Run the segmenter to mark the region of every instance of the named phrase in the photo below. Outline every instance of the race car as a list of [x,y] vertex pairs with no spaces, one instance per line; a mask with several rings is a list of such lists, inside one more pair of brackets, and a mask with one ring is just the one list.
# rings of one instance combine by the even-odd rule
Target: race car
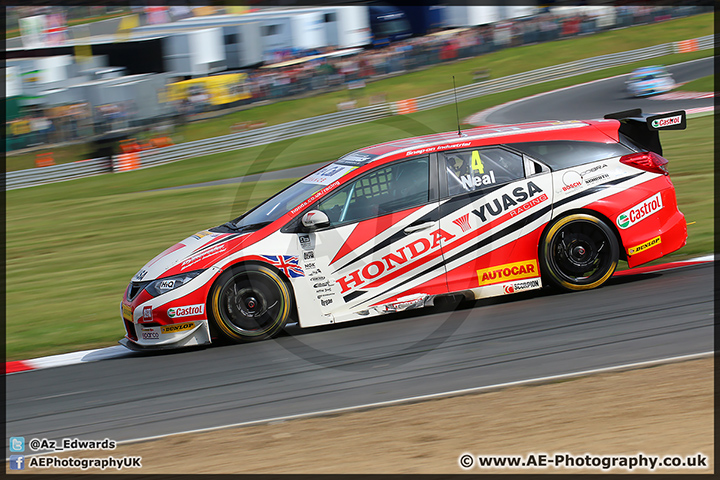
[[671,74],[662,66],[650,66],[638,68],[632,72],[626,82],[626,86],[629,93],[635,97],[641,97],[661,93],[665,93],[675,88],[676,84],[673,79]]
[[685,111],[647,116],[637,109],[586,121],[546,121],[505,126],[490,126],[392,141],[354,151],[312,173],[236,219],[190,236],[151,259],[130,281],[120,307],[127,335],[119,343],[136,350],[171,348],[208,344],[216,340],[246,342],[274,338],[290,321],[304,327],[332,324],[432,305],[446,295],[471,300],[533,290],[549,286],[571,291],[598,288],[611,277],[621,259],[633,268],[681,248],[688,239],[685,218],[679,210],[660,143],[658,130],[686,128]]

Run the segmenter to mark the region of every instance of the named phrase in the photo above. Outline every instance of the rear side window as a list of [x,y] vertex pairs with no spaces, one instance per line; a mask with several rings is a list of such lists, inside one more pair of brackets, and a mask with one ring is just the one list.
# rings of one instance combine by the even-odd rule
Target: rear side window
[[526,142],[509,144],[513,147],[546,164],[553,170],[557,170],[628,154],[633,153],[631,149],[618,143],[602,143],[578,141],[542,141],[540,142]]

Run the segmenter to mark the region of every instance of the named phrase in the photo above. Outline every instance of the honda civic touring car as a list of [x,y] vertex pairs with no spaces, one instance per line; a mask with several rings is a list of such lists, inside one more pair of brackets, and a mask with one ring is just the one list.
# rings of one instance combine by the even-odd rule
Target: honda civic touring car
[[393,141],[352,151],[293,184],[236,219],[191,235],[153,258],[132,277],[119,306],[127,334],[120,342],[130,349],[157,349],[209,344],[216,340],[245,342],[275,337],[290,321],[304,327],[332,324],[433,305],[437,299],[451,295],[472,300],[549,287],[572,291],[598,288],[611,277],[621,259],[632,269],[681,248],[688,238],[685,219],[679,208],[660,143],[659,130],[685,128],[685,111],[648,115],[637,109],[586,121],[548,121],[502,126],[488,126]]
[[634,70],[626,81],[626,87],[631,96],[640,97],[669,92],[677,86],[671,74],[662,66],[650,66],[648,67],[642,67]]

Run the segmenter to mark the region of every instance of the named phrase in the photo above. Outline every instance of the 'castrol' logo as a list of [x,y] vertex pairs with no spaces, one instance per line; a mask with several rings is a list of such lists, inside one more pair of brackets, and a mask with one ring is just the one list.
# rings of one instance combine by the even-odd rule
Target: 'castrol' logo
[[173,318],[193,316],[200,315],[204,313],[204,304],[199,304],[195,305],[169,308],[167,311],[168,317]]
[[616,224],[622,229],[626,229],[634,225],[650,215],[662,209],[663,207],[661,194],[659,193],[632,207],[619,215],[616,220]]
[[678,115],[678,116],[656,119],[652,121],[652,127],[659,128],[673,125],[680,124],[682,120],[682,116]]

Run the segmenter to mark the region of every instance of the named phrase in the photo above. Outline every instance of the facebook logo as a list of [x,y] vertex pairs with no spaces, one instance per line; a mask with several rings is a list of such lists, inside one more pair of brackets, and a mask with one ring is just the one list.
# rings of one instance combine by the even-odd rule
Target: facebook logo
[[12,452],[24,452],[25,446],[25,442],[24,437],[10,437],[10,441],[9,450]]
[[9,464],[10,462],[10,469],[13,470],[24,470],[25,465],[24,462],[24,456],[20,455],[12,455],[11,454]]

